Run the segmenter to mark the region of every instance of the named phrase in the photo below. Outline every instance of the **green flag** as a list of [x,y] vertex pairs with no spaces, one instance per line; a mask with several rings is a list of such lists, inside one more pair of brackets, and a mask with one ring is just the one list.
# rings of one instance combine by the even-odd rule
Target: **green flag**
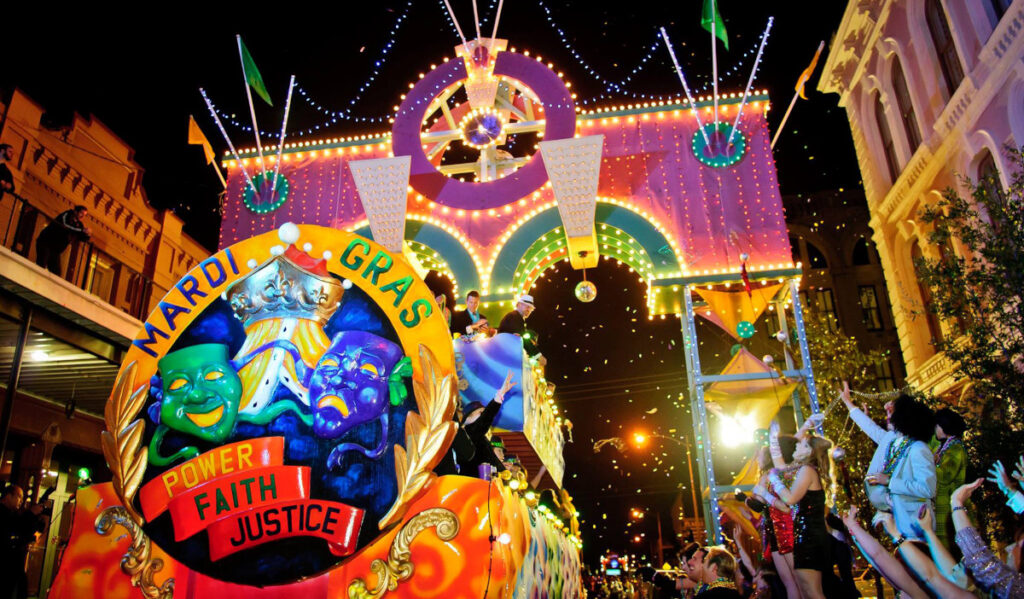
[[246,80],[249,86],[269,105],[273,105],[260,73],[252,57],[244,43],[239,35],[238,39],[243,69]]
[[726,29],[721,14],[717,9],[717,0],[704,0],[701,21],[701,25],[706,31],[711,32],[712,23],[714,22],[715,29],[714,34],[724,45],[727,51],[729,48],[729,44]]

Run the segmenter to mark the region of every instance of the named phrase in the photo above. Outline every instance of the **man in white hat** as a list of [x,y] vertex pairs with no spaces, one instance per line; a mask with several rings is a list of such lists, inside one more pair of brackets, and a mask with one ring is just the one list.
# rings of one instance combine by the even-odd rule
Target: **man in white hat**
[[[535,309],[534,301],[532,295],[526,294],[522,294],[517,299],[515,309],[506,314],[502,319],[498,328],[498,333],[509,333],[523,336],[526,330],[525,321]],[[542,365],[546,365],[546,359],[538,352],[530,357],[535,357]]]

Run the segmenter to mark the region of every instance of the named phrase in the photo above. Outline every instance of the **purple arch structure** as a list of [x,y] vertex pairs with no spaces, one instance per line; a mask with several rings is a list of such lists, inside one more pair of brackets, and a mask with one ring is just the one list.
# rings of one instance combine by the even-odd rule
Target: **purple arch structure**
[[[467,77],[464,60],[458,59],[450,61],[427,74],[407,95],[396,115],[392,131],[392,143],[395,156],[411,155],[410,184],[417,192],[439,204],[455,208],[476,210],[500,207],[533,193],[548,180],[540,152],[534,154],[525,165],[506,177],[482,183],[461,181],[444,175],[427,159],[420,137],[422,123],[428,106],[444,89]],[[575,105],[565,84],[554,72],[538,61],[517,53],[499,52],[496,59],[494,73],[520,81],[534,92],[542,102],[545,113],[544,139],[553,140],[573,137],[576,126]]]

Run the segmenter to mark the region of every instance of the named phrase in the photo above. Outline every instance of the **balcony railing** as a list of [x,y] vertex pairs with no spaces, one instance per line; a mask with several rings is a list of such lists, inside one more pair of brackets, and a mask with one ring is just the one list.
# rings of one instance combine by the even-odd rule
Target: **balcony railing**
[[[69,282],[140,320],[148,314],[154,285],[152,280],[101,250],[93,243],[86,241],[73,241],[62,257],[60,276]],[[0,201],[0,230],[2,245],[21,256],[34,261],[36,257],[35,242],[39,234],[52,220],[28,199],[17,194],[4,193]]]

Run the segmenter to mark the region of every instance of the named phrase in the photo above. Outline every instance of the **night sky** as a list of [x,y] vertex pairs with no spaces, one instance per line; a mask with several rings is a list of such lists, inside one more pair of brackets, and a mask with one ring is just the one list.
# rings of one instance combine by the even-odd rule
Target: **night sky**
[[[96,116],[136,150],[136,159],[146,170],[143,184],[154,207],[173,209],[186,220],[186,230],[211,249],[216,243],[219,183],[197,146],[186,145],[188,115],[193,113],[218,152],[225,147],[197,91],[201,85],[224,112],[249,121],[234,35],[241,32],[275,101],[275,108],[257,105],[261,129],[278,130],[290,73],[321,110],[296,93],[289,130],[312,130],[307,139],[381,131],[407,85],[460,43],[440,0],[389,0],[361,3],[293,3],[273,12],[250,11],[246,5],[179,4],[143,19],[138,5],[62,12],[51,7],[26,12],[5,8],[4,55],[0,68],[0,89],[5,99],[16,85],[44,106],[52,123],[69,122],[73,111]],[[672,537],[671,506],[683,489],[683,503],[689,511],[689,483],[683,451],[671,442],[621,454],[609,446],[596,455],[591,449],[595,440],[628,434],[636,429],[679,437],[690,435],[688,404],[680,398],[685,382],[679,319],[647,320],[643,287],[625,267],[606,261],[587,275],[600,289],[596,302],[582,305],[571,294],[581,275],[562,265],[549,271],[535,291],[539,307],[529,324],[541,332],[557,397],[574,426],[575,443],[567,448],[567,485],[582,513],[586,560],[592,564],[604,550],[651,555],[649,539],[656,534],[656,513],[662,513],[664,538]],[[676,95],[682,92],[663,45],[657,43],[657,26],[666,26],[695,96],[711,91],[710,39],[700,25],[701,2],[506,0],[497,35],[556,64],[586,107],[635,102],[633,94]],[[790,101],[794,84],[821,40],[829,42],[842,16],[845,2],[808,3],[719,1],[730,37],[730,52],[719,47],[720,91],[741,93],[769,15],[776,17],[754,88],[767,88],[774,102],[768,119],[773,132]],[[834,95],[825,96],[814,89],[828,48],[807,88],[808,101],[799,102],[775,151],[782,194],[794,194],[861,185],[847,120]],[[474,37],[472,4],[467,0],[452,1],[466,37]],[[490,33],[497,0],[479,0],[484,34]],[[237,145],[252,146],[252,135],[230,125],[228,131]],[[628,511],[635,507],[650,510],[642,522],[627,529]],[[346,111],[361,120],[331,119],[323,111]],[[728,341],[718,340],[722,348],[704,348],[727,360]],[[632,543],[633,535],[643,533],[643,543]]]

